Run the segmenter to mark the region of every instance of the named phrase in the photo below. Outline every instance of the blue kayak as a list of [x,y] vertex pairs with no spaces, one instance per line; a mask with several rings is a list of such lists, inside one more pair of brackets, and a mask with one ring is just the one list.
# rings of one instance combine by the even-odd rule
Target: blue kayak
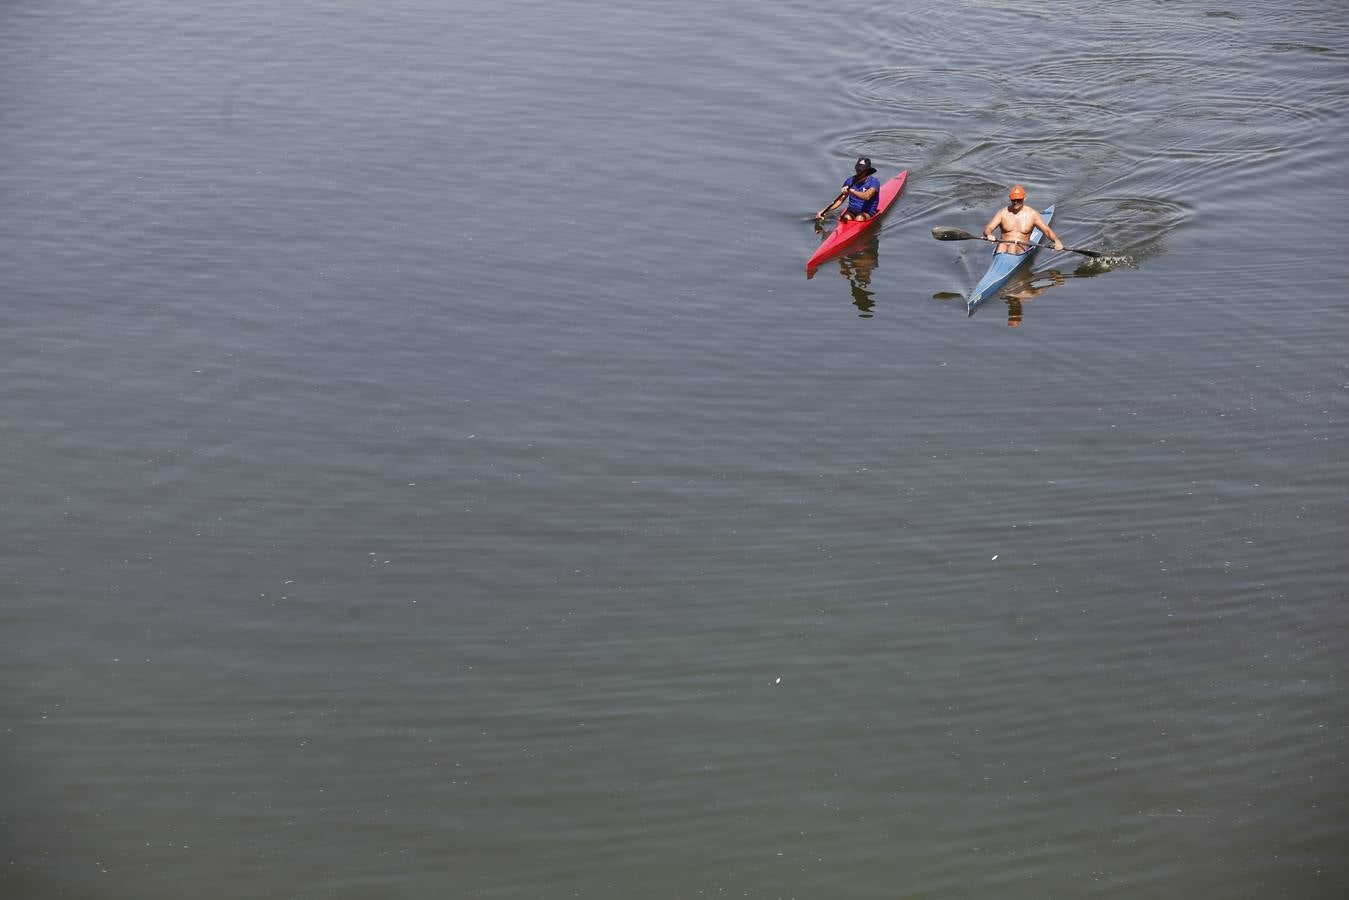
[[[1033,246],[1020,253],[994,253],[992,264],[970,294],[967,303],[967,316],[972,316],[979,304],[1005,286],[1018,269],[1028,262],[1036,253],[1039,247]],[[1033,229],[1028,242],[1037,246],[1044,236],[1038,227]],[[1046,224],[1050,224],[1054,213],[1054,205],[1042,211],[1041,216]]]

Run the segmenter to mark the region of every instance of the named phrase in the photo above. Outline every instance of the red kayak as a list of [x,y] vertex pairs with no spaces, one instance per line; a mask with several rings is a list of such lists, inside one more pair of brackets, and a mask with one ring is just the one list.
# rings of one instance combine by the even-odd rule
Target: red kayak
[[833,230],[821,243],[806,263],[807,277],[811,276],[819,265],[828,259],[842,254],[884,215],[903,189],[908,173],[907,169],[880,186],[877,213],[866,221],[839,221]]

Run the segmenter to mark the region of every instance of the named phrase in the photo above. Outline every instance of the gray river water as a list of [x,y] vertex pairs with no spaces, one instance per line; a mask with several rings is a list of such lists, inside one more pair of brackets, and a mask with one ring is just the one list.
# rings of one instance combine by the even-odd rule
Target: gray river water
[[[1345,200],[1349,200],[1349,9],[1341,2],[895,2],[392,0],[384,3],[74,0],[8,3],[0,39],[0,527],[0,895],[16,898],[139,898],[1338,898],[1349,894],[1349,665]],[[1069,245],[1108,251],[1104,265],[1052,252],[969,319],[962,299],[987,265],[986,246],[932,240],[934,225],[978,231],[1017,181]],[[802,265],[820,238],[810,221],[862,153],[910,183],[872,239],[807,279]]]

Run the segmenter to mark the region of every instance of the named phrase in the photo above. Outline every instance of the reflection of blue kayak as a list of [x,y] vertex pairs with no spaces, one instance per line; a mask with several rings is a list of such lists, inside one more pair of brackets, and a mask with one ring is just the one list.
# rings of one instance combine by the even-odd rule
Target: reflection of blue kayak
[[[972,315],[979,304],[1006,285],[1016,271],[1033,257],[1039,248],[1033,245],[1023,253],[994,253],[992,264],[970,294],[967,303],[967,315]],[[1028,243],[1038,245],[1044,235],[1038,227],[1032,230]],[[1041,212],[1041,217],[1046,224],[1050,224],[1054,213],[1054,205]]]

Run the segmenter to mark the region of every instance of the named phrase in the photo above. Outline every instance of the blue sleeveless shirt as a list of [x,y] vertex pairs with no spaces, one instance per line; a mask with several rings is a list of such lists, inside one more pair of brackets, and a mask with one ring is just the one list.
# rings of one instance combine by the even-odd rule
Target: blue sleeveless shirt
[[[872,188],[876,188],[876,193],[868,200],[863,200],[850,194],[848,196],[848,212],[855,214],[860,213],[875,214],[878,207],[880,182],[873,176],[868,176],[862,183],[853,189],[859,191],[865,191]],[[843,182],[842,188],[852,187],[852,177]]]

